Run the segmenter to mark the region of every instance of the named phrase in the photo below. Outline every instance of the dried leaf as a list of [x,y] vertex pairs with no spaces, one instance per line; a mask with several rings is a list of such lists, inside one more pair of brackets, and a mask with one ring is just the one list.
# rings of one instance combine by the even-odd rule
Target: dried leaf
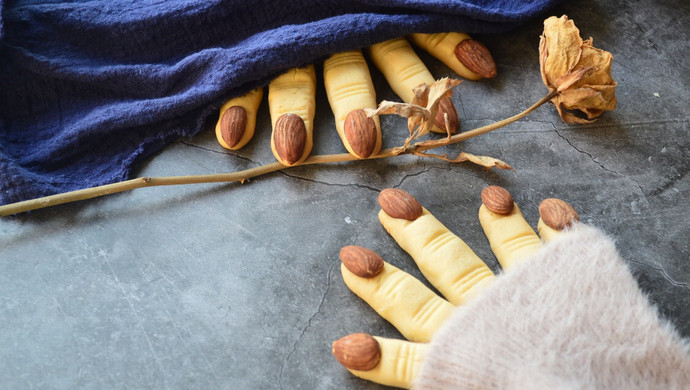
[[513,169],[510,165],[501,160],[488,156],[479,156],[464,152],[459,153],[455,158],[448,158],[447,155],[441,155],[418,152],[413,154],[420,156],[440,159],[452,163],[470,162],[484,167],[487,169],[495,168],[502,169]]
[[[365,113],[370,117],[377,115],[393,114],[408,118],[408,126],[409,136],[405,141],[403,147],[395,149],[404,150],[412,141],[429,133],[434,124],[440,101],[443,97],[450,97],[452,93],[452,89],[461,83],[461,81],[448,78],[443,78],[434,82],[431,86],[424,84],[417,86],[414,90],[415,96],[411,104],[386,101],[382,101],[376,110],[368,109],[364,109]],[[448,130],[450,127],[448,118],[443,117]]]
[[423,83],[413,89],[413,91],[415,96],[410,104],[418,105],[426,108],[428,101],[430,88],[427,84]]
[[443,98],[449,98],[452,94],[452,89],[461,83],[462,81],[448,78],[443,78],[436,81],[430,86],[428,94],[428,101],[426,107],[429,111],[431,120],[426,121],[419,126],[420,130],[419,131],[420,136],[429,133],[434,125],[440,103]]
[[430,88],[428,94],[428,103],[426,107],[429,108],[433,105],[437,105],[441,98],[446,97],[450,97],[452,93],[452,89],[461,83],[462,81],[448,78],[441,78],[434,83]]
[[489,156],[479,156],[463,152],[459,154],[458,158],[463,158],[471,162],[484,167],[488,169],[492,168],[505,169],[509,169],[514,170],[511,166],[503,161]]
[[[427,107],[429,92],[429,85],[423,83],[413,89],[414,95],[415,95],[411,103],[411,104],[423,107]],[[408,131],[411,139],[412,135],[413,136],[415,129],[419,127],[425,119],[423,116],[408,116]]]
[[[617,85],[611,75],[611,65],[613,57],[610,53],[592,46],[592,38],[583,41],[575,24],[565,15],[559,18],[551,17],[544,21],[544,30],[540,42],[540,66],[543,82],[549,89],[558,91],[557,95],[552,99],[563,121],[567,123],[589,123],[601,115],[604,111],[616,109],[615,89]],[[581,118],[568,111],[581,111],[588,119]]]
[[451,129],[452,129],[448,114],[446,113],[444,113],[444,123],[446,131],[447,139],[446,137],[447,142],[450,142],[452,136]]
[[424,121],[423,117],[419,116],[412,116],[408,118],[408,131],[411,137],[415,132],[415,129],[419,129]]
[[428,118],[430,114],[425,107],[410,104],[388,101],[382,101],[376,110],[365,108],[363,109],[369,118],[377,115],[394,114],[404,117],[408,117],[418,116],[424,118]]

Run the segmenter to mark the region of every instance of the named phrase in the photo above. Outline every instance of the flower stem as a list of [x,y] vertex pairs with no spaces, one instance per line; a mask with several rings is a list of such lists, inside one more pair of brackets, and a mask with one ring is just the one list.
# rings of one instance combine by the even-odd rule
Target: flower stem
[[423,141],[416,144],[412,145],[415,149],[414,151],[419,152],[445,145],[448,145],[460,142],[470,138],[478,136],[492,131],[505,126],[523,118],[539,107],[553,98],[553,97],[559,93],[556,91],[552,91],[531,106],[520,113],[489,125],[451,136],[450,138],[427,141]]
[[[246,180],[273,172],[290,168],[279,163],[275,162],[245,170],[228,173],[197,175],[158,177],[142,177],[105,185],[18,202],[0,206],[0,217],[57,205],[74,202],[145,187],[222,182],[242,182]],[[449,138],[414,143],[402,150],[395,148],[384,149],[378,154],[367,159],[376,159],[392,157],[403,154],[410,154],[455,143],[490,132],[514,122],[524,117],[551,99],[557,92],[553,91],[522,112],[509,118],[467,132],[456,134]],[[314,155],[296,166],[361,160],[347,153],[327,155]]]

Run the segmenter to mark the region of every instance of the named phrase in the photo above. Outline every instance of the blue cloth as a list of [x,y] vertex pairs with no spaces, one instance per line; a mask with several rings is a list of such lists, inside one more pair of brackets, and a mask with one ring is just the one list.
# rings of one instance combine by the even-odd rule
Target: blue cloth
[[224,100],[267,82],[286,68],[317,62],[329,53],[360,47],[413,32],[463,31],[473,33],[498,33],[513,28],[544,11],[559,0],[262,0],[114,0],[104,1],[0,0],[0,204],[109,183],[128,178],[138,163],[180,136],[192,136],[217,117],[217,109]]

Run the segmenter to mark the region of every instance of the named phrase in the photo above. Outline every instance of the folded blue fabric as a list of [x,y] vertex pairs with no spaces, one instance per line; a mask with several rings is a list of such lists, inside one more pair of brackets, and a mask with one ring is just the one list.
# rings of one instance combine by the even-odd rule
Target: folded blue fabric
[[191,136],[205,127],[224,100],[267,82],[285,69],[318,61],[330,53],[360,47],[413,32],[463,31],[473,33],[504,32],[543,12],[559,0],[379,0],[254,0],[112,0],[108,1],[0,0],[0,204],[104,184],[128,178],[137,163],[180,136]]

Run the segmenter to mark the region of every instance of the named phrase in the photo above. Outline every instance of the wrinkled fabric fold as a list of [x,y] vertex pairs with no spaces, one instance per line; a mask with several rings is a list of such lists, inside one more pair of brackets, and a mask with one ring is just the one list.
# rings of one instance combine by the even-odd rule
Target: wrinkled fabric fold
[[367,46],[373,43],[414,32],[466,31],[472,33],[496,33],[509,30],[542,13],[559,0],[543,0],[531,2],[501,0],[487,1],[410,1],[398,0],[376,1],[283,1],[131,0],[65,2],[0,0],[0,204],[89,187],[127,179],[140,161],[180,137],[190,137],[206,127],[224,100],[267,82],[287,68],[319,61],[330,53]]

